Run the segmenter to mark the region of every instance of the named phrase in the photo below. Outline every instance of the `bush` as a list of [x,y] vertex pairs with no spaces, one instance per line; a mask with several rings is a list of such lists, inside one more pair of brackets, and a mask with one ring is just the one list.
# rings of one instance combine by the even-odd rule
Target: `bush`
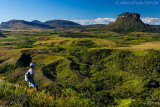
[[3,81],[0,85],[0,103],[1,101],[0,106],[8,105],[9,106],[44,106],[48,107],[53,106],[75,106],[79,107],[84,106],[93,106],[94,103],[89,99],[84,98],[83,100],[79,97],[76,94],[74,90],[70,89],[63,90],[63,94],[62,94],[59,96],[51,96],[50,93],[43,90],[40,92],[36,92],[36,90],[34,89],[29,90],[22,86],[16,86],[10,83],[4,82]]

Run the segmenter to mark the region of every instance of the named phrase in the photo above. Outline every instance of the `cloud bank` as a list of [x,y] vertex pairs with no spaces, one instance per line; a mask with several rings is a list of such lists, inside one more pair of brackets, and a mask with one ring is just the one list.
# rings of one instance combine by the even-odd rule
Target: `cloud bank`
[[142,21],[145,23],[152,25],[160,25],[160,18],[152,18],[146,17],[148,18],[142,18]]
[[[71,20],[82,25],[86,25],[97,24],[108,24],[113,22],[117,19],[111,18],[96,18],[98,19],[84,20]],[[160,18],[151,18],[147,17],[145,18],[141,18],[144,23],[152,25],[160,25]]]
[[86,25],[97,24],[108,24],[115,21],[115,19],[111,18],[96,18],[98,19],[85,20],[71,20],[82,25]]

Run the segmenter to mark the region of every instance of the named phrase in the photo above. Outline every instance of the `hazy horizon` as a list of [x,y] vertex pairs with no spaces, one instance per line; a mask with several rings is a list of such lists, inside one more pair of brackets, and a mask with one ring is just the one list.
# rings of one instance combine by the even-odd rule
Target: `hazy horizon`
[[[83,20],[69,20],[67,21],[72,21],[82,25],[86,25],[99,24],[106,24],[106,25],[115,21],[117,19],[115,18],[95,18],[97,19]],[[160,25],[160,18],[151,18],[147,17],[145,18],[141,18],[142,21],[147,24],[154,25]],[[68,20],[66,19],[51,19],[54,20]],[[22,20],[24,19],[10,19],[13,20]],[[38,19],[33,19],[35,20],[28,21],[30,22]],[[38,20],[38,21],[45,22],[45,21]],[[26,21],[27,21],[29,20],[24,20]],[[45,20],[48,21],[50,20]],[[1,21],[0,24],[2,23]],[[10,21],[9,19],[8,21]]]

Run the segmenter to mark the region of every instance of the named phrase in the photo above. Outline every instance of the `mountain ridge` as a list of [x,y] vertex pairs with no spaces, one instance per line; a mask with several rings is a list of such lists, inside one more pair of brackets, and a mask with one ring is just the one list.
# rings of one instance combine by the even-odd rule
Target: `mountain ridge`
[[82,25],[79,24],[71,21],[63,20],[52,20],[44,22],[43,22],[36,20],[31,21],[31,22],[23,20],[9,20],[11,21],[3,22],[0,24],[0,29],[4,29],[19,30],[23,30],[38,29],[48,29],[63,28],[74,28]]
[[134,32],[132,31],[141,32],[155,32],[160,31],[160,25],[152,25],[146,24],[141,20],[140,15],[139,13],[133,13],[125,12],[125,13],[118,15],[116,21],[107,25],[103,24],[99,24],[83,25],[77,23],[73,21],[65,20],[50,20],[43,22],[42,22],[38,20],[29,21],[21,20],[11,20],[6,22],[2,22],[0,25],[0,29],[3,30],[5,29],[10,30],[25,30],[42,29],[57,29],[64,28],[62,29],[69,28],[78,28],[82,29],[93,28],[98,28],[102,29],[107,30],[118,32]]

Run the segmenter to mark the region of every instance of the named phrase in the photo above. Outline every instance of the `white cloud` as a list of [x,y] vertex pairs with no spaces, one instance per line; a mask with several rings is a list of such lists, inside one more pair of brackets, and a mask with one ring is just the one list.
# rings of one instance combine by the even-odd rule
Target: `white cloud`
[[[98,19],[84,20],[71,20],[82,25],[86,25],[97,24],[108,24],[115,21],[117,19],[111,18],[96,18]],[[160,25],[160,18],[151,18],[147,17],[145,18],[141,18],[143,22],[151,25]]]
[[160,18],[151,18],[147,17],[145,18],[141,18],[143,22],[151,25],[160,25]]
[[98,19],[85,20],[71,20],[82,25],[86,25],[97,24],[108,24],[115,21],[115,19],[111,18],[96,18]]

